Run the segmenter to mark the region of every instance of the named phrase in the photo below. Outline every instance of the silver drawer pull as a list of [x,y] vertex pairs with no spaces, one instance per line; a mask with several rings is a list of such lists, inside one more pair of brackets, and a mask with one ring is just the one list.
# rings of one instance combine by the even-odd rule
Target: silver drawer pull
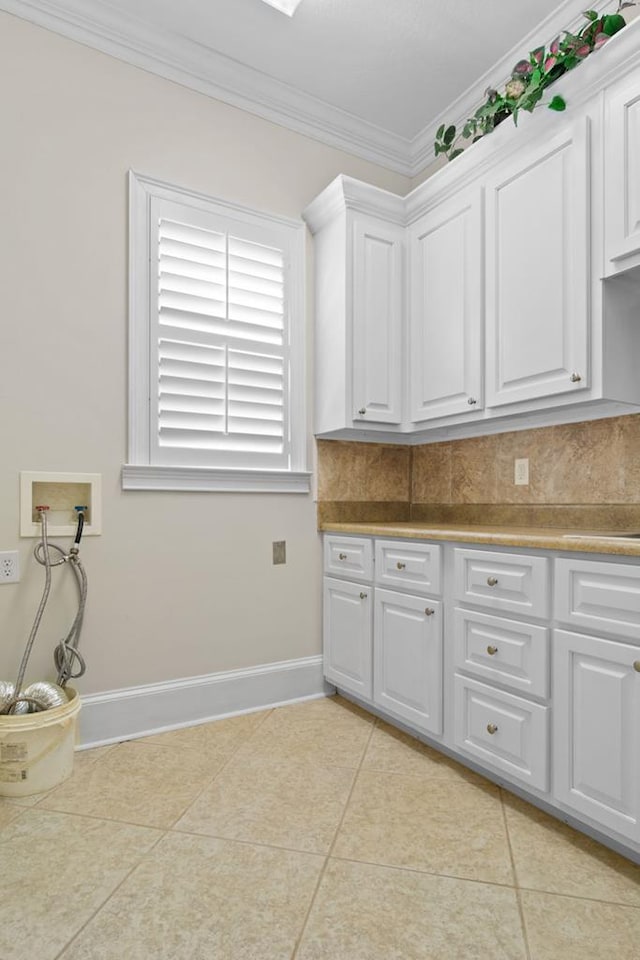
[[403,570],[406,568],[406,564],[402,562],[398,561],[396,565],[397,569],[399,570]]
[[368,598],[367,597],[367,593],[361,591],[359,595],[361,600]]
[[435,610],[432,608],[427,607],[426,609],[425,607],[425,615],[427,616],[431,616],[435,614]]
[[497,647],[493,645],[489,645],[487,648],[487,652],[490,656],[494,656],[498,651]]
[[487,732],[491,735],[495,734],[498,730],[498,726],[497,725],[493,723],[489,723],[487,726]]
[[494,577],[495,576],[491,576],[487,578],[487,585],[491,587],[496,586],[498,583],[498,578]]
[[572,373],[570,377],[570,381],[574,383],[580,382],[582,379],[581,375],[575,372],[573,373]]
[[367,412],[365,407],[363,407],[358,410],[358,415],[362,416],[366,415],[366,411]]
[[475,398],[471,397],[469,397],[467,401],[467,404],[470,406],[476,405],[477,404],[477,400]]
[[633,667],[636,672],[640,672],[640,660],[636,660],[633,664]]
[[347,558],[347,554],[343,553],[339,553],[338,555],[338,559],[342,561],[346,560]]

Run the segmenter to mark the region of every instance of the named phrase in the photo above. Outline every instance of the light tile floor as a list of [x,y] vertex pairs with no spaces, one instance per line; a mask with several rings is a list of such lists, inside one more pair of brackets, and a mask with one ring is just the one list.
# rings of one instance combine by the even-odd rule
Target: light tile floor
[[78,754],[72,779],[45,795],[18,801],[0,800],[0,960],[243,960],[609,960],[640,959],[640,868],[337,697],[284,707]]

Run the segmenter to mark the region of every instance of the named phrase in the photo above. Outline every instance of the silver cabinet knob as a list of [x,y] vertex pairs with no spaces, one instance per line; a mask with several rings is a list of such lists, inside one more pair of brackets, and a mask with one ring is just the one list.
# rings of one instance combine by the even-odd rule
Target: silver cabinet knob
[[487,732],[491,735],[495,734],[498,730],[498,726],[497,725],[493,723],[489,723],[487,726]]
[[432,608],[427,607],[426,609],[425,607],[425,615],[427,616],[431,616],[435,614],[435,610]]
[[489,645],[488,647],[487,645],[487,652],[490,656],[494,656],[498,651],[497,647],[493,645]]
[[396,565],[397,569],[399,570],[403,570],[406,568],[406,564],[403,562],[398,561]]
[[636,672],[640,672],[640,660],[636,660],[633,664],[633,667]]
[[367,593],[363,592],[360,592],[359,596],[361,600],[366,599],[367,597]]
[[491,587],[495,587],[498,583],[498,579],[497,578],[493,576],[489,576],[487,579],[487,585]]
[[341,553],[338,554],[338,559],[342,561],[347,559],[347,554],[341,552]]
[[570,377],[570,381],[574,383],[580,382],[582,379],[581,375],[575,372],[573,373],[572,373]]
[[468,405],[472,406],[477,404],[477,399],[472,397],[469,397],[467,401]]
[[358,410],[358,414],[362,416],[366,414],[366,412],[367,412],[365,407],[363,407]]

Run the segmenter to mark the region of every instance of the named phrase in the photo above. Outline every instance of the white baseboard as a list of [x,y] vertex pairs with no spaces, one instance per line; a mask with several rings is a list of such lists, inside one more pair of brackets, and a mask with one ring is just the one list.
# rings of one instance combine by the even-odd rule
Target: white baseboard
[[83,696],[79,724],[79,750],[189,726],[297,701],[328,696],[334,689],[323,679],[322,656],[299,659],[268,664],[249,668]]

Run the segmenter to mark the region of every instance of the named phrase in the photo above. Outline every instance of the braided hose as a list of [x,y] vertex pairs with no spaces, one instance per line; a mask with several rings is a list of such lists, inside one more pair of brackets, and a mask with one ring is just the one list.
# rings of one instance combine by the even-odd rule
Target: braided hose
[[20,665],[15,685],[15,694],[13,702],[9,706],[7,712],[11,713],[15,704],[21,700],[20,693],[35,640],[50,592],[51,584],[51,563],[47,533],[47,519],[45,510],[40,510],[39,514],[42,526],[40,547],[44,558],[42,562],[45,567],[45,586]]

